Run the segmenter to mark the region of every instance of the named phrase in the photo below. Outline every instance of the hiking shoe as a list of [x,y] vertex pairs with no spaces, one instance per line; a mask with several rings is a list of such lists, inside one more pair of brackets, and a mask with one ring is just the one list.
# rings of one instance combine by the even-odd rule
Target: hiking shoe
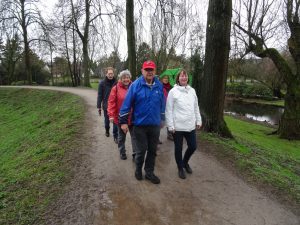
[[118,138],[114,137],[114,141],[117,145],[118,143]]
[[192,174],[192,170],[189,165],[190,164],[185,164],[184,167],[187,173]]
[[105,134],[106,136],[107,137],[111,136],[110,135],[108,131],[107,130]]
[[142,180],[143,178],[142,171],[138,170],[135,171],[135,176],[137,180]]
[[178,175],[181,179],[185,179],[186,177],[185,173],[183,169],[179,169],[178,171]]
[[127,158],[126,154],[124,153],[120,155],[120,157],[122,160],[126,160]]
[[147,179],[153,183],[154,184],[159,184],[160,183],[160,179],[153,173],[151,174],[146,174],[145,177]]

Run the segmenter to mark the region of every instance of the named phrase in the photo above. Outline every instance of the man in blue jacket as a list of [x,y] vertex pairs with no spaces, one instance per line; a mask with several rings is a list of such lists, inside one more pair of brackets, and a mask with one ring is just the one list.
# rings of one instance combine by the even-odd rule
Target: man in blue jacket
[[[156,184],[160,183],[160,179],[154,174],[154,169],[157,146],[159,139],[161,123],[164,120],[165,104],[162,84],[155,76],[156,64],[152,61],[144,61],[142,68],[142,75],[137,80],[133,82],[128,91],[122,106],[120,110],[119,121],[121,125],[121,129],[126,133],[128,130],[128,117],[131,112],[132,115],[133,131],[136,141],[136,155],[135,159],[136,167],[135,176],[137,180],[143,180],[142,169],[144,164],[145,178]],[[145,159],[146,150],[148,152]]]

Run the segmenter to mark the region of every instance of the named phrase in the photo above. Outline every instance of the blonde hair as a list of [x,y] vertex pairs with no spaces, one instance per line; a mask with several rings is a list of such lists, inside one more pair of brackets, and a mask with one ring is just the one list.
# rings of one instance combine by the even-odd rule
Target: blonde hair
[[115,72],[113,67],[109,67],[105,68],[105,74],[109,73],[108,72],[108,70],[113,70],[113,72]]

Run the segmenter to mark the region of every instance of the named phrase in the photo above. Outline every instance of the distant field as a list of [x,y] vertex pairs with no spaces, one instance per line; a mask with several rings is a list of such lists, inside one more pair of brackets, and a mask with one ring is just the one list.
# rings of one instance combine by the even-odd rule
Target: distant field
[[82,122],[84,112],[83,101],[77,96],[60,92],[25,89],[7,88],[0,88],[0,156],[0,224],[32,224],[40,219],[47,205],[55,199],[62,189],[70,173],[64,162],[66,155],[71,149],[76,135]]

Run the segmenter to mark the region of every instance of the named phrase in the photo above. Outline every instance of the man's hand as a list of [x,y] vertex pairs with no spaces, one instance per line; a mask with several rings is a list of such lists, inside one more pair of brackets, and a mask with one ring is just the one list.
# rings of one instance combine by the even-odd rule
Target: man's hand
[[200,130],[202,126],[200,125],[196,125],[196,129],[199,130]]
[[121,127],[122,131],[126,134],[128,131],[128,124],[122,124]]
[[168,129],[169,132],[173,134],[175,133],[175,129]]
[[114,122],[114,118],[109,118],[109,120],[112,124]]
[[101,108],[98,108],[98,111],[100,117],[101,115]]

